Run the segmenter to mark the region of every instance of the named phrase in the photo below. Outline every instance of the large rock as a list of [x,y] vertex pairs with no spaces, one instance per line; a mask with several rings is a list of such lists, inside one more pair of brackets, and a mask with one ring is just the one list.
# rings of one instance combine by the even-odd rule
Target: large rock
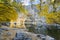
[[0,40],[12,40],[15,36],[16,31],[9,29],[5,28],[7,29],[3,28],[0,28]]

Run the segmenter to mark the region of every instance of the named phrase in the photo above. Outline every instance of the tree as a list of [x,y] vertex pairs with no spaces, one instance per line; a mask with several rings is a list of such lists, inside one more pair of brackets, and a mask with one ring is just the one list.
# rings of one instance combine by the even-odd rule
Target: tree
[[11,4],[16,10],[17,12],[22,13],[25,15],[29,14],[28,13],[28,10],[25,9],[21,2],[19,2],[19,3],[14,0]]
[[19,3],[15,0],[1,0],[1,3],[8,4],[11,6],[15,7],[14,8],[17,12],[25,14],[25,15],[29,13],[28,12],[24,7],[20,1]]
[[53,12],[56,12],[57,7],[59,6],[60,2],[59,0],[50,0],[50,5],[53,5],[53,10],[54,8]]
[[[40,9],[41,11],[39,12],[39,16],[44,16],[46,20],[46,22],[47,24],[60,24],[60,21],[59,20],[60,20],[60,18],[59,18],[60,16],[59,16],[60,15],[59,13],[60,13],[60,12],[56,12],[56,7],[55,7],[55,4],[58,4],[56,1],[56,0],[54,0],[55,2],[53,2],[51,1],[51,3],[49,3],[53,5],[54,11],[50,13],[49,13],[49,5],[46,4],[46,5],[43,6],[39,6],[39,4],[37,5],[37,8],[39,10],[39,8],[42,8]],[[42,1],[40,0],[41,3]],[[42,5],[40,4],[40,5]],[[42,10],[41,9],[42,9]],[[55,11],[55,12],[54,11]]]
[[[47,15],[46,17],[46,22],[47,22],[47,24],[52,24],[48,26],[48,28],[47,28],[48,30],[47,30],[48,31],[48,35],[49,35],[55,38],[56,40],[60,40],[60,35],[59,35],[60,34],[60,31],[59,28],[58,28],[59,26],[58,25],[60,25],[60,16],[59,17],[60,13],[54,12]],[[54,23],[55,25],[53,25]],[[57,25],[58,24],[58,25]]]
[[[40,16],[44,16],[46,20],[47,25],[48,24],[59,24],[60,26],[60,15],[59,17],[60,13],[59,11],[55,11],[58,9],[56,9],[59,5],[60,3],[58,2],[56,1],[58,0],[54,0],[52,3],[52,0],[50,4],[45,6],[43,7],[42,5],[43,10],[40,12]],[[60,34],[59,36],[60,31],[60,30],[59,30],[57,25],[56,26],[54,25],[49,25],[47,29],[48,29],[47,32],[48,30],[48,35],[50,35],[50,36],[55,38],[56,40],[60,40]],[[49,5],[51,4],[52,6],[53,4],[53,10],[54,8],[53,12],[50,12],[50,14],[48,8],[49,10]],[[49,1],[50,0],[48,0],[48,1]],[[56,5],[57,5],[57,6],[56,7]]]
[[42,5],[41,7],[42,3],[42,0],[40,0],[40,12],[42,7]]
[[30,0],[31,7],[33,10],[33,4],[34,6],[33,2],[36,0]]
[[48,21],[45,21],[49,24],[59,24],[60,26],[60,15],[59,17],[60,14],[58,13],[51,13],[47,15],[46,16],[46,20]]
[[12,20],[16,20],[16,19],[18,15],[16,11],[13,7],[8,5],[9,4],[0,3],[0,22],[8,22]]

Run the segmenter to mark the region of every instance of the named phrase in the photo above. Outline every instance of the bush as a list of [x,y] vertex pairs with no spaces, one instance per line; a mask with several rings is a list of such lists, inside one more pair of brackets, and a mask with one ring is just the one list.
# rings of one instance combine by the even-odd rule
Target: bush
[[56,39],[56,40],[60,40],[60,30],[55,27],[57,26],[51,26],[49,30],[49,28],[47,28],[47,34],[52,37]]

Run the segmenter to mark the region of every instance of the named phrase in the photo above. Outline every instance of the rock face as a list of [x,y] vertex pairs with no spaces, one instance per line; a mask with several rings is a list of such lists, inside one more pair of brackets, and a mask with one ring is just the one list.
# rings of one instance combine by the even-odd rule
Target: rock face
[[[28,32],[23,29],[11,28],[6,28],[2,27],[4,28],[0,28],[0,40],[38,40],[38,38],[34,35],[36,34]],[[40,40],[40,39],[39,38],[39,40]]]
[[14,37],[16,32],[13,30],[8,29],[4,28],[0,28],[0,40],[12,40]]
[[33,39],[26,34],[24,33],[16,33],[16,35],[14,39],[15,40],[31,40]]
[[0,40],[53,40],[55,39],[49,36],[47,36],[40,34],[36,34],[29,32],[26,31],[26,29],[22,29],[14,28],[13,28],[4,27],[0,28]]

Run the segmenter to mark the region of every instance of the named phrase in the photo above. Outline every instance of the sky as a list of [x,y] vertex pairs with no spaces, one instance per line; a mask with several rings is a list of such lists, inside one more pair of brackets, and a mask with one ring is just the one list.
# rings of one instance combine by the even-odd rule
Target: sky
[[30,3],[29,4],[30,0],[24,0],[23,3],[23,5],[29,5]]
[[[21,2],[20,1],[24,4],[22,5],[31,5],[30,2],[30,0],[17,0],[17,2]],[[34,0],[36,1],[32,3],[35,4],[37,4],[41,2],[38,0]],[[43,2],[45,1],[47,0],[43,0]]]
[[[24,4],[23,2],[23,5],[30,5],[30,0],[23,0]],[[34,0],[36,1],[32,3],[34,4],[36,4],[40,3],[40,0]],[[43,2],[45,1],[47,0],[43,0]]]
[[[22,1],[21,2],[24,4],[22,5],[30,5],[30,0],[15,0],[18,2]],[[34,0],[36,1],[32,3],[34,4],[36,4],[40,3],[39,0]]]

